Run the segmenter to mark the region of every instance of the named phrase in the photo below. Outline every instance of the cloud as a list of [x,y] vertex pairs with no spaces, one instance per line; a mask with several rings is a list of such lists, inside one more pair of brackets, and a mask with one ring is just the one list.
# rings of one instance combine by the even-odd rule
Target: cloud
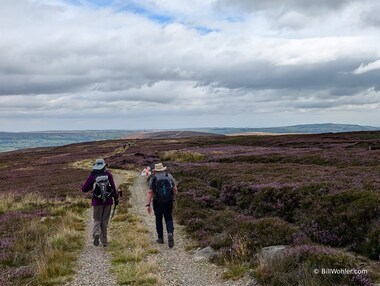
[[369,23],[370,1],[280,1],[183,1],[91,1],[9,1],[3,1],[0,13],[0,25],[7,28],[2,34],[0,45],[0,130],[12,125],[3,122],[38,119],[48,117],[53,122],[71,122],[70,118],[79,118],[84,122],[96,121],[100,117],[105,117],[117,125],[124,121],[135,122],[142,118],[149,118],[151,126],[161,121],[173,126],[180,123],[189,127],[200,118],[207,118],[208,126],[242,122],[248,125],[250,117],[259,122],[259,113],[265,122],[275,122],[267,118],[275,113],[295,119],[306,110],[313,110],[315,121],[325,111],[342,108],[346,112],[378,104],[376,91],[380,89],[378,79],[373,71],[379,68],[380,46],[378,27]]
[[234,1],[222,0],[216,0],[216,6],[235,7],[242,10],[246,12],[252,12],[266,10],[278,10],[282,11],[291,10],[300,11],[304,13],[314,14],[316,13],[325,12],[326,10],[335,11],[344,7],[349,4],[353,2],[358,2],[362,0],[325,0],[316,1],[300,0],[290,0],[286,1],[278,0],[238,0]]
[[359,14],[360,20],[364,27],[369,28],[379,28],[380,26],[380,20],[378,16],[380,12],[380,3],[377,1],[368,1],[368,5],[364,6],[363,8],[359,10]]
[[371,71],[378,70],[380,69],[380,60],[376,60],[376,61],[369,63],[366,65],[361,64],[358,68],[353,71],[353,73],[357,75],[366,73]]

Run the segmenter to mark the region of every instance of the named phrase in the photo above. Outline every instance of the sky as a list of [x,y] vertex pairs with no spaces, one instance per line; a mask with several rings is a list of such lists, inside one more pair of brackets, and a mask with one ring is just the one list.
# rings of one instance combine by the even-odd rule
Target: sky
[[328,122],[380,126],[380,0],[191,0],[92,0],[0,0],[0,131],[78,130],[87,129],[171,129],[205,127],[269,127]]

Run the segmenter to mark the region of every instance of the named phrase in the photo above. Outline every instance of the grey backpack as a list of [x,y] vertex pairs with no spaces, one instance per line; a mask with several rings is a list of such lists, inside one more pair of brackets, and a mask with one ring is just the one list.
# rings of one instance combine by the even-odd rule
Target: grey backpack
[[98,199],[100,199],[104,202],[112,195],[113,191],[113,190],[109,181],[108,175],[106,173],[102,173],[97,175],[93,186],[93,196]]

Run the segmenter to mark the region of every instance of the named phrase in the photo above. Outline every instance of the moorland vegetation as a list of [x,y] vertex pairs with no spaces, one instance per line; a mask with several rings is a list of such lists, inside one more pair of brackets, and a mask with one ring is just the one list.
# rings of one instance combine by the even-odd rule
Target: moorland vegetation
[[[20,282],[58,281],[73,272],[74,255],[81,247],[78,239],[75,247],[65,245],[60,237],[74,236],[71,241],[80,237],[83,230],[81,215],[87,206],[79,189],[88,171],[75,168],[73,162],[105,156],[110,168],[142,170],[146,166],[162,161],[179,182],[179,194],[175,207],[176,218],[200,247],[211,246],[217,251],[211,261],[227,266],[229,270],[225,276],[232,279],[248,273],[253,276],[263,285],[369,285],[379,281],[380,225],[380,132],[356,132],[331,134],[271,136],[236,136],[232,137],[144,140],[129,140],[128,149],[122,149],[126,140],[118,140],[77,144],[51,148],[44,148],[2,153],[0,163],[2,183],[0,211],[0,235],[1,239],[0,258],[1,285],[16,285]],[[60,258],[54,260],[67,262],[67,269],[61,273],[47,269],[50,264],[42,262],[53,258],[56,252],[72,259]],[[369,273],[327,275],[315,274],[315,269],[366,269]],[[268,256],[263,254],[262,248],[276,245],[284,245],[283,250]],[[72,217],[70,231],[64,230],[66,216]]]
[[[180,193],[176,207],[176,218],[201,247],[211,246],[219,252],[212,261],[229,266],[232,273],[225,273],[230,277],[242,276],[248,269],[264,285],[371,285],[372,281],[379,280],[380,228],[380,149],[380,132],[357,132],[331,134],[271,136],[243,136],[220,138],[204,138],[175,140],[138,141],[124,154],[115,154],[111,159],[114,166],[120,168],[149,165],[162,160],[178,180]],[[313,271],[323,269],[349,269],[368,270],[367,274],[360,273],[351,275],[316,275]],[[285,251],[270,256],[262,256],[262,247],[286,245]]]

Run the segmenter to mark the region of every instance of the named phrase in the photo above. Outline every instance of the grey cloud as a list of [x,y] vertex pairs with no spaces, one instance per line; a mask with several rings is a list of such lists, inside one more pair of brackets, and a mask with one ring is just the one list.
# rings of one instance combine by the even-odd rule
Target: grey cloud
[[[360,19],[357,19],[362,10],[370,9],[371,5],[371,0],[322,0],[318,1],[304,0],[239,0],[235,1],[221,0],[217,0],[214,6],[218,10],[231,15],[244,15],[249,18],[253,13],[257,18],[261,18],[269,27],[275,31],[287,30],[300,31],[312,28],[308,32],[309,34],[321,32],[328,33],[332,33],[332,30],[337,29],[337,32],[345,30],[348,27],[353,28],[359,26]],[[370,21],[371,17],[367,20]]]
[[320,64],[278,66],[265,62],[253,62],[249,64],[236,66],[230,69],[208,71],[208,73],[202,72],[198,78],[198,80],[206,85],[215,83],[219,86],[231,89],[235,89],[240,88],[257,90],[262,89],[292,89],[296,90],[301,89],[308,89],[312,90],[321,89],[341,90],[336,93],[351,93],[356,91],[373,87],[379,88],[380,84],[375,73],[369,73],[365,75],[355,75],[350,72],[356,68],[361,61],[345,59],[346,60],[337,60],[332,62]]
[[293,105],[294,108],[317,109],[321,109],[342,108],[349,106],[353,107],[360,108],[361,106],[372,105],[380,106],[380,93],[372,89],[367,90],[349,96],[335,97],[333,94],[328,97],[319,98],[317,97],[312,100],[299,101],[295,101]]
[[365,10],[361,12],[360,16],[360,20],[364,27],[369,26],[375,27],[376,28],[380,28],[380,17],[379,19],[380,11],[380,4],[377,0],[377,2],[373,1],[375,2],[371,2],[371,4],[367,6]]
[[22,75],[2,75],[0,78],[0,96],[5,95],[13,95],[36,94],[51,94],[64,93],[75,92],[79,90],[83,87],[83,81],[80,77],[72,76],[64,76],[44,75],[24,74]]
[[286,0],[288,1],[280,0],[237,0],[233,1],[223,0],[218,0],[215,5],[222,8],[225,7],[234,7],[242,11],[250,12],[268,10],[274,10],[285,11],[290,9],[293,10],[301,11],[308,14],[313,14],[321,12],[329,11],[334,11],[343,7],[348,4],[352,2],[361,2],[361,0],[320,0],[316,1],[304,0]]

